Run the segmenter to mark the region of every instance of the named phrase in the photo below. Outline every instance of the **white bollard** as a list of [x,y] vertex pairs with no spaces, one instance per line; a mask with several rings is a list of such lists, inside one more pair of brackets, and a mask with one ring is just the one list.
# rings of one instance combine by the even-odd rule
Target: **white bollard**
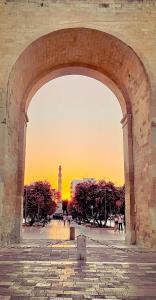
[[77,259],[80,260],[86,260],[86,237],[83,235],[79,235],[77,238]]

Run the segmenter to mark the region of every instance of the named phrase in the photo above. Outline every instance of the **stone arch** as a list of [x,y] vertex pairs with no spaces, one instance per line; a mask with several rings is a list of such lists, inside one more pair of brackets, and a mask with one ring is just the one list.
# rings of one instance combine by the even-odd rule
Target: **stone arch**
[[[124,149],[124,159],[126,190],[126,219],[127,225],[126,236],[128,242],[146,245],[153,245],[153,238],[155,233],[151,224],[148,207],[150,202],[149,188],[145,187],[145,175],[150,177],[150,87],[147,75],[144,67],[141,61],[132,48],[117,38],[106,33],[97,30],[84,28],[71,28],[56,31],[41,37],[28,46],[21,54],[12,68],[9,78],[8,84],[7,105],[7,137],[5,173],[6,178],[4,195],[2,225],[8,215],[7,227],[2,226],[1,239],[5,242],[16,241],[20,241],[21,204],[24,176],[25,137],[26,125],[26,111],[33,94],[47,81],[66,74],[81,74],[93,77],[105,83],[116,94],[122,109],[123,115],[122,123],[123,127]],[[6,190],[10,185],[11,189]]]

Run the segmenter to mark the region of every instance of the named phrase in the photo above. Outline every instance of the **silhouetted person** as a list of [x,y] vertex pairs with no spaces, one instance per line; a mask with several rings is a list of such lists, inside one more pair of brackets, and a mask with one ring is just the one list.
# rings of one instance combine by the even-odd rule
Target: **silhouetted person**
[[114,220],[114,228],[116,232],[118,228],[118,217],[119,216],[115,215]]
[[63,215],[63,219],[64,225],[65,227],[66,219],[66,215]]
[[118,222],[119,232],[121,230],[122,232],[123,228],[123,217],[120,213],[118,217]]

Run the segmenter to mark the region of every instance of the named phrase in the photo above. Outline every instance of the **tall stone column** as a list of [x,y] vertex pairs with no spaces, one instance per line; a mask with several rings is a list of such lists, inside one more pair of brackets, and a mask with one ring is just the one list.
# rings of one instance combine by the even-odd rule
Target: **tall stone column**
[[152,100],[153,98],[152,105],[152,111],[151,130],[151,144],[152,148],[151,155],[151,162],[152,166],[151,170],[152,176],[152,183],[150,199],[149,208],[149,216],[151,228],[150,237],[151,243],[150,247],[154,249],[156,249],[156,83],[152,85]]
[[17,166],[16,168],[17,155],[13,144],[12,143],[12,138],[15,133],[14,129],[10,126],[9,122],[10,120],[7,108],[6,97],[6,89],[1,87],[0,92],[0,139],[0,197],[0,244],[5,246],[11,242],[17,240],[15,236],[16,236],[14,229],[15,209],[16,211],[15,203],[16,195],[17,197],[16,190],[16,176]]
[[126,241],[130,244],[134,244],[136,243],[135,222],[135,205],[134,184],[134,176],[133,155],[133,150],[132,129],[132,118],[131,114],[126,114],[121,121],[123,128],[123,134],[124,154],[124,163],[125,183],[125,194],[126,216]]
[[149,220],[151,227],[150,238],[151,242],[150,247],[154,249],[156,249],[156,118],[155,116],[152,120],[152,129],[151,127],[152,133],[152,186],[151,190],[152,190],[150,199],[149,208]]
[[22,200],[23,193],[24,171],[25,145],[25,140],[26,120],[25,113],[20,113],[16,107],[9,106],[9,111],[6,102],[6,90],[1,88],[0,91],[0,245],[3,246],[7,245],[11,243],[15,243],[20,242],[21,230],[21,222]]
[[2,244],[5,239],[5,228],[5,215],[4,211],[5,201],[6,183],[5,179],[6,163],[5,163],[7,158],[6,149],[7,142],[6,141],[7,134],[6,115],[6,110],[5,99],[6,101],[5,94],[5,90],[4,88],[0,88],[0,245]]
[[18,147],[18,164],[17,183],[17,199],[16,212],[15,227],[15,231],[19,237],[19,240],[21,240],[22,236],[22,231],[21,233],[23,218],[23,200],[24,184],[25,164],[25,160],[26,140],[26,131],[28,119],[27,114],[24,112],[20,112],[19,120],[20,126],[19,130]]

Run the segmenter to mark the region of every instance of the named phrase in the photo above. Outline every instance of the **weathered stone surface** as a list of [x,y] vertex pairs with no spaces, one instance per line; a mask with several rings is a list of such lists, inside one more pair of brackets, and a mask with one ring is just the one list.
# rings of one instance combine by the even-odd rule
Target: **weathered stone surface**
[[[46,244],[41,243],[39,248],[38,242],[35,248],[27,248],[27,242],[17,247],[5,249],[0,249],[0,299],[7,300],[74,300],[116,299],[133,300],[156,300],[156,253],[145,252],[135,246],[122,248],[124,245],[119,243],[116,247],[112,243],[108,246],[93,242],[87,239],[87,261],[77,261],[76,242],[69,242],[68,247],[64,248],[63,244],[59,245],[63,247],[47,248]],[[62,258],[62,251],[68,253],[68,261]],[[58,251],[58,256],[55,260],[55,252]],[[28,250],[33,257],[27,256]]]
[[77,238],[77,259],[80,260],[84,260],[85,262],[86,258],[86,237],[83,235],[79,235]]
[[74,226],[70,226],[70,240],[75,240],[75,227]]
[[11,1],[5,0],[0,2],[0,52],[1,56],[0,65],[0,159],[1,166],[0,175],[0,189],[1,241],[8,244],[11,240],[20,241],[20,226],[24,168],[25,136],[25,112],[33,94],[41,85],[51,79],[64,74],[84,74],[98,79],[109,86],[117,96],[122,108],[123,114],[124,155],[125,165],[127,240],[132,243],[136,242],[145,246],[156,248],[156,225],[155,221],[156,209],[156,138],[155,130],[156,106],[155,96],[156,92],[156,25],[156,4],[154,0],[133,1],[127,0],[114,0],[108,1],[94,0],[88,1],[69,0],[63,1],[41,0]]

